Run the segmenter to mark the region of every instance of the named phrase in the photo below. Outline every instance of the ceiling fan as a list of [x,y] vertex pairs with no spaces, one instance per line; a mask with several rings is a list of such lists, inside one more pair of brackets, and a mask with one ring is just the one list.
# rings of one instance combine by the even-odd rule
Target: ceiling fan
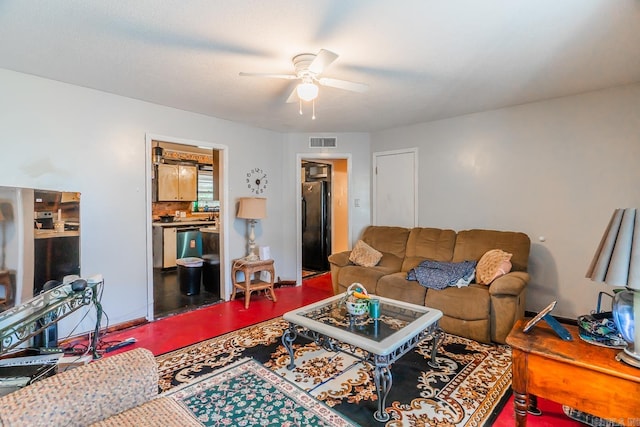
[[251,73],[240,72],[239,76],[249,76],[295,80],[301,81],[291,93],[286,102],[288,103],[295,102],[297,97],[300,101],[312,101],[317,98],[319,90],[318,85],[332,87],[345,90],[362,93],[367,91],[369,87],[365,84],[325,77],[321,77],[321,75],[327,67],[337,59],[338,55],[333,52],[323,49],[316,54],[303,53],[295,56],[292,60],[296,74]]

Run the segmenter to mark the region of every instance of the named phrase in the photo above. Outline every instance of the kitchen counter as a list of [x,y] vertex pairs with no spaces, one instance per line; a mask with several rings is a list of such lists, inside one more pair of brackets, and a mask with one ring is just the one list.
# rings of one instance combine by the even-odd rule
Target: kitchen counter
[[72,231],[72,230],[57,232],[55,230],[47,229],[34,229],[34,238],[37,239],[55,238],[66,237],[78,237],[81,233],[77,230]]
[[219,228],[216,226],[208,226],[206,227],[200,228],[200,231],[206,233],[219,233]]
[[[153,264],[154,268],[168,269],[176,267],[176,263],[178,256],[183,257],[183,253],[176,249],[186,247],[184,244],[188,234],[194,231],[200,231],[197,236],[202,239],[202,248],[205,254],[218,253],[219,241],[219,228],[215,225],[217,221],[203,220],[194,219],[190,220],[186,220],[171,222],[153,222],[152,233],[153,255]],[[195,238],[195,234],[189,234],[190,238]],[[182,239],[183,243],[179,243]]]
[[191,226],[195,226],[210,227],[214,225],[216,221],[200,220],[182,220],[184,221],[164,222],[153,222],[152,225],[158,227],[172,227]]

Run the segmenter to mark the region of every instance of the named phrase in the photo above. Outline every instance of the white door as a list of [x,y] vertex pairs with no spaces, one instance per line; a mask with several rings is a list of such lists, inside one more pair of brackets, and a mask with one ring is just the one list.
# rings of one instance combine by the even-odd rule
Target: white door
[[373,188],[373,225],[399,226],[411,228],[418,225],[418,215],[417,178],[418,174],[417,165],[417,148],[410,149],[373,153],[373,169],[374,173]]

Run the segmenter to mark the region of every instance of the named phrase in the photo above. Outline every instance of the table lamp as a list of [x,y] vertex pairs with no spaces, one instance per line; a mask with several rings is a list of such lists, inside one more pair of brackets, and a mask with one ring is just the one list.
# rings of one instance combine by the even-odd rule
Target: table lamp
[[239,199],[239,205],[237,217],[243,219],[247,219],[249,224],[248,249],[248,253],[245,259],[254,261],[259,259],[259,258],[256,252],[255,235],[254,227],[257,220],[266,218],[266,198],[247,197]]
[[595,281],[603,282],[615,286],[623,286],[627,288],[616,293],[613,304],[613,313],[614,321],[621,335],[627,343],[626,347],[616,358],[630,365],[640,368],[640,293],[640,219],[635,208],[628,208],[615,210],[587,273],[587,277]]

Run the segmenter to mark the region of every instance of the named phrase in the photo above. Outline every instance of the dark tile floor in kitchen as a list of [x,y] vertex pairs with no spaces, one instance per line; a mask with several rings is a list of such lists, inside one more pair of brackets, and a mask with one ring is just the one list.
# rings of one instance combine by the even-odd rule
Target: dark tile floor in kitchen
[[221,302],[219,294],[206,291],[202,285],[199,294],[190,296],[184,295],[180,290],[180,286],[176,269],[163,270],[158,268],[154,268],[154,317],[157,319],[188,311]]

